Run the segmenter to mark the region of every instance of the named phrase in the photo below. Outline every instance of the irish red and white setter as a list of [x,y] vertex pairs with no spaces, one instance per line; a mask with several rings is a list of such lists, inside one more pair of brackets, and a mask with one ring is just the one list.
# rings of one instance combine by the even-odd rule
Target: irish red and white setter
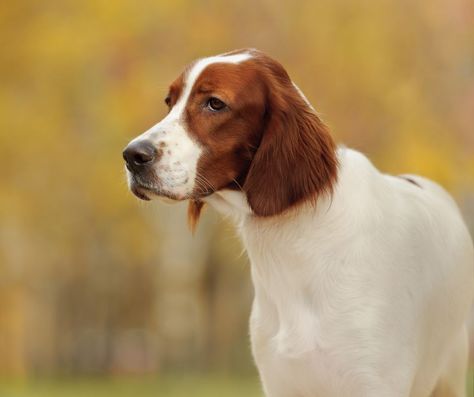
[[172,83],[165,101],[170,111],[164,119],[131,142],[124,151],[130,189],[141,199],[165,197],[175,200],[189,200],[189,215],[192,226],[197,222],[202,205],[207,203],[234,220],[250,259],[255,295],[250,322],[252,349],[266,395],[272,397],[415,397],[441,396],[464,397],[468,346],[465,320],[474,295],[474,255],[473,244],[456,204],[440,186],[419,176],[392,177],[378,171],[364,155],[351,149],[336,146],[327,128],[279,62],[256,50],[240,50],[195,61]]

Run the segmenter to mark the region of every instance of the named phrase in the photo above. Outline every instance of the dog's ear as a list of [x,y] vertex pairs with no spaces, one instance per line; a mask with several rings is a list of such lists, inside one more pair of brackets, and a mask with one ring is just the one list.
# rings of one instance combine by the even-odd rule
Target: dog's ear
[[325,126],[316,113],[292,82],[282,66],[271,58],[264,58],[259,65],[263,68],[267,91],[265,123],[260,144],[251,163],[243,188],[247,196],[248,203],[255,214],[259,216],[271,216],[276,215],[305,200],[316,200],[319,195],[325,192],[331,192],[337,177],[337,160],[334,142]]
[[194,233],[204,204],[205,203],[199,200],[194,200],[190,199],[188,205],[188,225],[193,235]]

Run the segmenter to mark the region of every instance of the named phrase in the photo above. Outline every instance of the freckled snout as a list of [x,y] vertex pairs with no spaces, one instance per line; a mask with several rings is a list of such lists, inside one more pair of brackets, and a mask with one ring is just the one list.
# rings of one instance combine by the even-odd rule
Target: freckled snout
[[126,163],[127,168],[132,172],[139,172],[151,165],[157,160],[157,156],[158,152],[154,145],[150,141],[146,140],[141,140],[130,143],[123,152],[123,157]]

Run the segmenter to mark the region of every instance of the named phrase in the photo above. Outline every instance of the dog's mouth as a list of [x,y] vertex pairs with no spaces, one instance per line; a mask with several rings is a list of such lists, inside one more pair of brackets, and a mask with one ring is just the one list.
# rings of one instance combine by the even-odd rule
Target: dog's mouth
[[138,198],[145,201],[150,201],[151,199],[148,194],[149,194],[148,189],[145,188],[135,183],[132,183],[130,187],[131,192]]
[[160,196],[164,195],[159,186],[153,180],[149,175],[145,176],[136,174],[128,170],[127,174],[128,174],[129,187],[132,193],[138,198],[145,201],[150,201],[153,197]]
[[148,183],[144,183],[133,176],[132,176],[129,183],[130,189],[133,194],[138,198],[145,201],[150,201],[153,199],[159,199],[164,200],[168,202],[175,202],[184,200],[190,198],[186,196],[180,196],[176,194],[172,193],[152,184]]
[[149,176],[145,176],[128,172],[129,180],[129,188],[134,195],[141,200],[148,201],[155,199],[164,200],[168,202],[175,202],[190,199],[200,199],[213,193],[213,191],[194,191],[189,194],[182,193],[182,194],[169,191],[163,187],[158,179]]

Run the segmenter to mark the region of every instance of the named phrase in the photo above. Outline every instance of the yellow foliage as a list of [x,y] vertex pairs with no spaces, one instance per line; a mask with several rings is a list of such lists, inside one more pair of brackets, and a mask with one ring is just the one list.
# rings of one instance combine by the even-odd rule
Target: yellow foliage
[[[116,1],[95,0],[34,2],[22,0],[3,3],[0,7],[0,33],[2,48],[0,67],[0,161],[2,177],[0,187],[0,313],[0,343],[1,367],[17,371],[77,370],[83,367],[63,367],[75,357],[80,357],[79,340],[90,337],[90,329],[107,339],[131,324],[146,336],[153,331],[154,304],[162,277],[166,277],[156,260],[162,252],[161,241],[169,226],[184,219],[161,216],[132,198],[126,188],[121,152],[128,140],[155,123],[166,112],[163,102],[169,82],[194,58],[242,47],[259,47],[281,61],[332,129],[337,141],[366,152],[384,171],[395,173],[419,173],[440,181],[468,203],[474,201],[474,67],[472,56],[474,7],[467,1],[402,2],[397,0],[338,1],[241,1],[237,2],[176,0]],[[233,274],[218,252],[233,248],[234,238],[217,239],[199,255],[207,265],[196,279],[196,301],[217,325],[202,332],[220,334],[220,353],[215,356],[218,363],[228,362],[237,339],[245,341],[247,310],[222,310],[238,300],[213,284],[216,276],[235,280],[234,292],[248,302],[249,288],[241,266]],[[198,230],[198,235],[216,233],[225,227],[212,222]],[[160,340],[143,344],[164,352],[166,343]],[[234,335],[218,331],[227,329],[229,324],[240,332]],[[204,339],[188,346],[207,346]],[[216,296],[204,295],[211,285]],[[101,371],[109,370],[107,364],[96,364]],[[168,364],[160,358],[154,368]],[[208,303],[222,298],[216,308]],[[136,298],[141,304],[127,305]],[[181,295],[176,300],[187,302]]]

